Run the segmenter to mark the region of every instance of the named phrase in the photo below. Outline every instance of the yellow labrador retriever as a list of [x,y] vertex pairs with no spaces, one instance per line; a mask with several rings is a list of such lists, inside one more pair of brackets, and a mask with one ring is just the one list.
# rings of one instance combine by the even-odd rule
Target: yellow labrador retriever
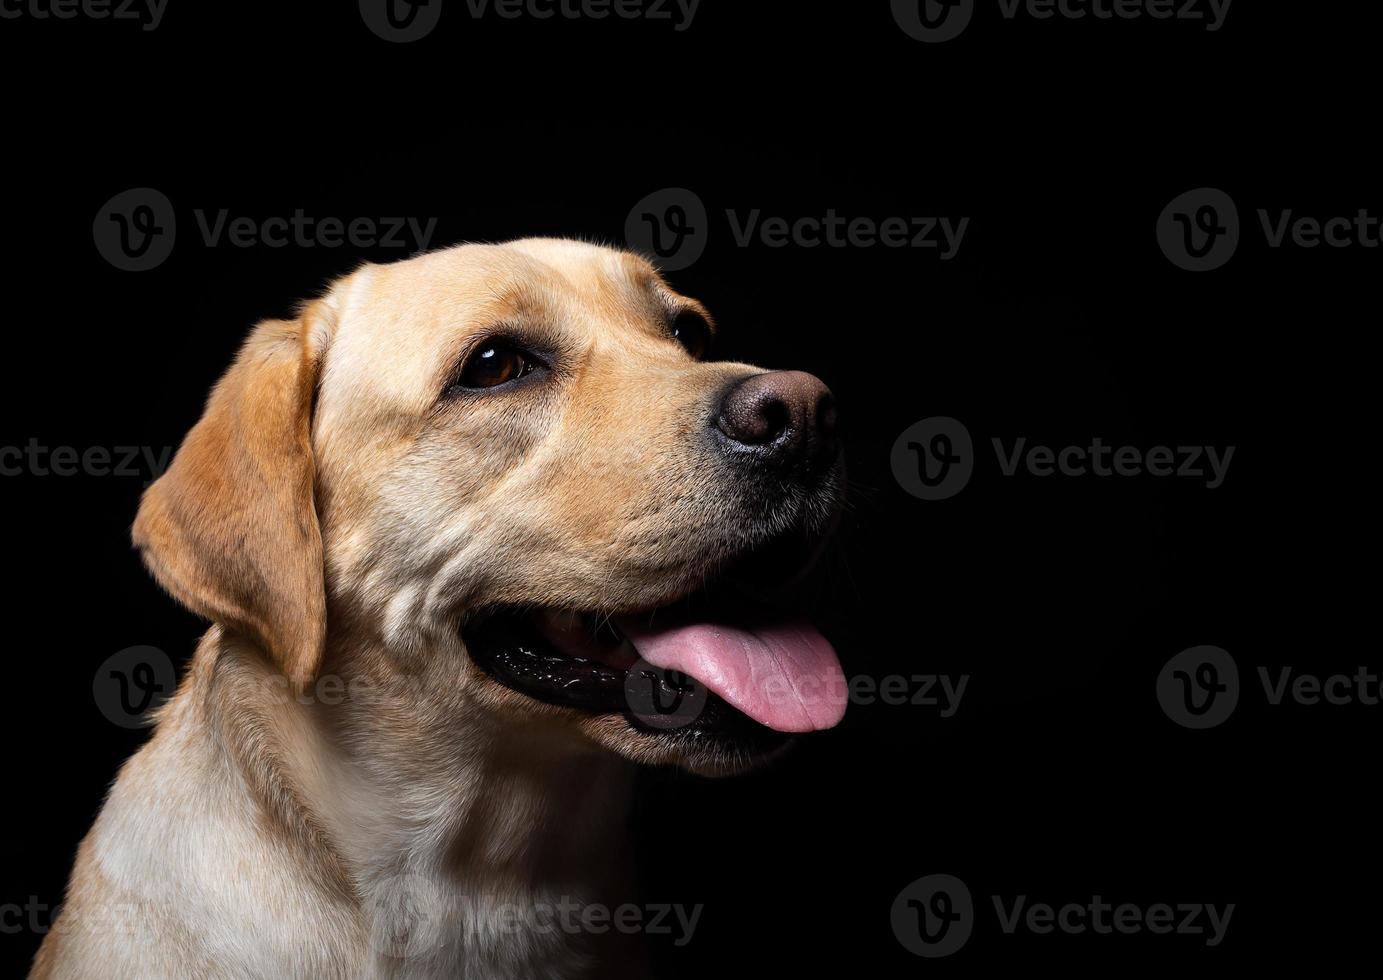
[[63,912],[35,961],[36,978],[610,977],[638,961],[606,931],[538,927],[522,913],[549,904],[614,902],[621,893],[630,763],[673,764],[707,775],[747,768],[796,733],[834,726],[845,709],[844,677],[828,642],[804,622],[773,620],[743,598],[804,557],[835,512],[843,477],[831,394],[814,376],[701,360],[714,328],[703,306],[674,292],[641,257],[585,243],[543,239],[460,247],[354,272],[291,320],[257,326],[164,475],[145,493],[133,538],[160,584],[212,624],[149,743],[124,766],[78,856]]

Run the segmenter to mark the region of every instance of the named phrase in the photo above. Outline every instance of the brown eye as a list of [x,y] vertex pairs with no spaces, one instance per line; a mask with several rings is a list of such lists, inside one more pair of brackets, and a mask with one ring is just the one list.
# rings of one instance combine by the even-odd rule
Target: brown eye
[[539,364],[532,356],[512,345],[501,341],[486,341],[465,362],[457,379],[456,386],[465,389],[491,389],[520,378],[532,372]]
[[709,352],[711,337],[710,326],[702,316],[694,312],[684,311],[674,318],[671,329],[672,334],[694,359],[701,359]]

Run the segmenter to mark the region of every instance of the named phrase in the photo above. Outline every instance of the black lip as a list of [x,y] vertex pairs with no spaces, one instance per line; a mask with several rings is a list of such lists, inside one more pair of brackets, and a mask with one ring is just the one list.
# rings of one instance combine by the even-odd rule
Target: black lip
[[472,620],[461,630],[471,659],[494,681],[540,702],[594,714],[620,714],[633,730],[672,742],[696,743],[701,742],[731,743],[738,751],[765,752],[785,744],[791,737],[759,724],[715,695],[702,691],[704,705],[688,724],[666,727],[653,725],[632,710],[628,693],[630,683],[650,686],[660,702],[673,702],[693,688],[696,682],[676,672],[660,670],[640,661],[628,670],[554,651],[529,623],[530,610],[496,609]]
[[497,610],[462,631],[472,658],[492,678],[509,687],[545,703],[600,713],[623,711],[626,706],[625,693],[626,672],[599,662],[565,655],[554,651],[537,636],[521,610]]

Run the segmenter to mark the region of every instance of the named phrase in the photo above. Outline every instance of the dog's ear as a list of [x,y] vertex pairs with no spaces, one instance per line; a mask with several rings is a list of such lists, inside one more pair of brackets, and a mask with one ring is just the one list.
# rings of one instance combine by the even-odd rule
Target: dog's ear
[[310,435],[311,415],[322,356],[335,321],[326,301],[318,300],[295,321],[267,321],[256,327],[210,396],[202,417],[187,435],[166,473],[145,491],[133,528],[133,541],[158,582],[189,609],[256,643],[299,692],[314,680],[322,657],[325,635],[325,600],[322,544],[315,503],[315,468]]

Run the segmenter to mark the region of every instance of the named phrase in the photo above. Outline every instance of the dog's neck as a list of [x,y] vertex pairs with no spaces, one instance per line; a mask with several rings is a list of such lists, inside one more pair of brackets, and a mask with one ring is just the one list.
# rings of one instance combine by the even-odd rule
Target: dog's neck
[[[369,669],[385,660],[380,652],[349,651],[330,660],[341,672],[306,696],[291,695],[261,656],[224,643],[212,672],[212,698],[220,736],[270,820],[308,849],[323,887],[358,909],[372,935],[383,934],[385,944],[424,948],[430,942],[464,944],[465,936],[415,934],[414,906],[428,904],[426,923],[432,931],[482,935],[500,921],[558,904],[613,901],[626,890],[627,818],[633,771],[631,764],[559,727],[510,718],[479,706],[459,715],[417,696],[425,684],[394,669]],[[574,939],[557,930],[548,945]]]

